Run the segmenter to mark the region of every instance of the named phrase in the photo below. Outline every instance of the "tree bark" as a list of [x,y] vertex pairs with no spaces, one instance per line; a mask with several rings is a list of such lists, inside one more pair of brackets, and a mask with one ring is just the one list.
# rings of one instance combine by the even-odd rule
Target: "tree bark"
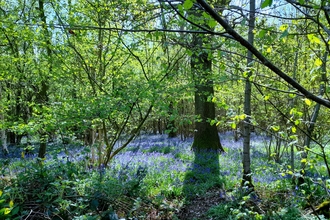
[[[318,102],[314,107],[311,119],[308,125],[304,141],[304,145],[303,146],[304,148],[308,148],[310,147],[311,139],[315,126],[316,121],[320,110],[321,106]],[[327,81],[327,77],[326,75],[327,71],[326,69],[326,65],[328,53],[326,51],[323,57],[322,71],[320,87],[319,88],[319,96],[321,97],[324,95],[326,87],[325,89],[325,86]],[[305,151],[301,154],[301,158],[303,159],[307,159],[308,154],[307,151]],[[304,170],[306,165],[306,163],[301,163],[301,170]]]
[[[247,117],[244,119],[243,130],[243,160],[242,158],[243,166],[243,173],[242,186],[246,186],[251,189],[255,188],[252,183],[251,163],[250,150],[250,143],[251,125],[250,127],[251,121],[251,93],[252,91],[250,79],[251,73],[247,76],[245,83],[244,104],[244,113]],[[249,26],[248,37],[248,41],[252,46],[254,42],[254,36],[253,32],[255,24],[255,0],[250,0]],[[250,50],[247,53],[247,68],[251,67],[253,59],[253,55]]]
[[210,121],[215,119],[215,106],[213,101],[212,103],[212,99],[214,95],[213,82],[211,78],[212,62],[210,58],[209,60],[208,52],[202,49],[203,45],[203,37],[206,36],[193,35],[193,44],[194,48],[196,48],[191,57],[191,70],[194,78],[195,88],[195,116],[198,118],[195,122],[195,126],[194,139],[192,147],[193,149],[198,151],[203,150],[215,150],[219,152],[224,152],[221,144],[216,125],[215,124],[211,125]]
[[[45,158],[47,145],[47,134],[44,128],[42,128],[39,132],[39,139],[40,143],[39,147],[38,156],[40,158]],[[44,81],[43,83],[42,81],[41,90],[37,95],[37,101],[40,106],[44,105],[48,100],[47,92],[48,90],[48,83],[47,85]],[[41,113],[42,115],[42,112]]]
[[[294,150],[294,145],[291,145],[290,154],[291,160],[290,162],[291,166],[291,170],[293,173],[295,169],[295,165]],[[298,65],[298,50],[295,54],[294,64],[293,69],[293,79],[296,80],[296,77]],[[295,104],[296,100],[296,97],[292,97],[294,98],[289,99],[289,103],[288,103],[290,108],[288,109],[292,109]],[[289,86],[289,90],[293,89],[291,88],[293,87]],[[299,41],[298,44],[299,46]],[[292,114],[291,117],[293,116]]]
[[169,138],[173,138],[177,136],[177,131],[175,130],[177,130],[175,126],[175,120],[171,117],[173,117],[174,110],[173,101],[170,101],[169,107],[168,109],[168,113],[169,117],[168,122],[166,126],[166,128],[168,131],[168,136]]
[[[39,0],[38,3],[39,8],[38,6],[40,12],[39,17],[43,24],[43,27],[45,35],[46,49],[46,53],[48,58],[49,66],[49,72],[52,72],[52,63],[51,58],[52,54],[51,47],[50,34],[47,28],[46,23],[46,16],[44,10],[44,2],[43,0]],[[41,77],[43,77],[43,79],[41,83],[41,87],[36,99],[38,105],[41,107],[47,103],[48,101],[48,91],[49,85],[47,79],[47,77],[42,75],[41,73]],[[45,158],[47,143],[47,134],[44,127],[39,132],[40,139],[40,143],[38,155],[39,158]]]
[[[1,141],[2,149],[5,154],[8,154],[9,152],[7,146],[7,141],[5,128],[3,128],[0,130],[1,136]],[[0,119],[1,123],[5,123],[4,116],[5,113],[3,109],[5,108],[1,108],[2,110],[2,112],[0,112]],[[3,96],[2,95],[2,86],[0,83],[0,100],[1,100]]]

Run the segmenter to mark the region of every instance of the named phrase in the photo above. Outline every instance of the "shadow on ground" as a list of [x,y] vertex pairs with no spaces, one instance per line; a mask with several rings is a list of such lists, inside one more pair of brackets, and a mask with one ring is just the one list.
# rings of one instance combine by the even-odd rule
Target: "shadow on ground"
[[185,203],[183,207],[178,214],[178,218],[182,220],[189,219],[207,219],[205,215],[209,208],[215,206],[224,201],[222,194],[222,190],[225,184],[223,178],[221,178],[220,173],[219,158],[220,154],[213,150],[208,150],[206,151],[195,151],[194,154],[195,158],[190,170],[187,171],[184,182],[183,191],[185,199]]

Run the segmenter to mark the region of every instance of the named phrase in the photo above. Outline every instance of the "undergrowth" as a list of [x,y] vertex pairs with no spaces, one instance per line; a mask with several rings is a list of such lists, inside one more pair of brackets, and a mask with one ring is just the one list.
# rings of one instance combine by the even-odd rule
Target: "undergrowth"
[[136,142],[120,154],[107,168],[95,166],[88,163],[90,156],[89,151],[75,149],[76,156],[71,158],[68,154],[59,157],[57,152],[46,160],[39,160],[26,157],[19,159],[1,159],[0,204],[0,219],[157,219],[325,219],[329,217],[329,202],[328,190],[330,183],[322,169],[316,169],[316,164],[320,163],[315,157],[311,157],[306,170],[306,175],[302,176],[305,183],[298,185],[296,180],[301,174],[296,171],[292,172],[286,163],[275,163],[267,158],[262,157],[262,145],[256,140],[254,149],[258,151],[252,159],[253,163],[255,191],[251,193],[241,186],[240,181],[242,177],[240,159],[239,143],[228,141],[224,143],[226,153],[217,157],[209,157],[214,154],[208,151],[204,157],[197,156],[191,151],[189,143],[176,141],[172,142],[163,139],[149,142]]

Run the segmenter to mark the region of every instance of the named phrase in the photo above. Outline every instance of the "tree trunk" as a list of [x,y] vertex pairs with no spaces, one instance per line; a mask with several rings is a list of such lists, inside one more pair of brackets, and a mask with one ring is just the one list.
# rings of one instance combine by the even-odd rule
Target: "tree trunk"
[[[8,154],[9,152],[7,146],[7,141],[5,128],[3,128],[0,130],[1,136],[1,141],[2,149],[5,154]],[[4,121],[5,123],[4,116],[5,113],[3,109],[5,108],[0,108],[3,110],[0,113],[0,121],[3,125]],[[2,85],[0,85],[0,100],[1,100],[3,96],[2,95]]]
[[[46,23],[47,25],[46,18],[44,8],[44,2],[43,0],[39,0],[38,3],[40,13],[39,16],[40,19],[43,23],[43,27],[45,35],[46,51],[48,59],[49,65],[49,72],[52,72],[52,62],[51,58],[52,54],[51,47],[50,34],[47,28]],[[41,76],[43,79],[41,83],[41,87],[39,92],[38,92],[36,100],[38,105],[41,107],[47,103],[48,101],[48,96],[47,92],[48,92],[49,85],[47,81],[47,77],[45,76]],[[47,141],[47,134],[45,130],[47,129],[43,128],[39,132],[40,140],[40,144],[38,156],[40,158],[44,158],[46,153]]]
[[[311,139],[315,126],[316,121],[318,116],[321,105],[318,103],[317,102],[313,110],[312,116],[307,128],[306,135],[304,141],[304,148],[308,148],[310,147]],[[324,95],[325,91],[325,86],[327,82],[326,69],[326,65],[328,53],[326,51],[323,57],[322,72],[322,79],[321,77],[322,82],[320,83],[319,92],[319,96],[321,97]],[[307,159],[308,153],[309,152],[305,151],[301,154],[301,158],[303,159]],[[306,165],[306,163],[301,163],[301,170],[304,170]]]
[[177,136],[177,134],[176,130],[177,130],[175,126],[175,120],[171,117],[173,117],[174,108],[172,100],[169,105],[168,113],[169,117],[168,122],[166,128],[169,132],[168,131],[168,136],[169,138],[173,138]]
[[7,142],[11,145],[17,144],[16,143],[16,134],[14,132],[10,131],[8,131],[7,134]]
[[[5,154],[8,154],[9,152],[7,146],[6,134],[5,129],[2,129],[1,132],[1,139],[2,149]],[[1,115],[1,120],[3,120],[3,116],[2,118],[3,115]]]
[[[40,143],[39,147],[38,156],[40,158],[45,158],[47,145],[47,136],[48,136],[45,130],[46,129],[41,129],[41,131],[39,131],[39,139]],[[43,83],[42,81],[41,90],[37,95],[37,101],[40,106],[44,105],[47,101],[48,103],[48,95],[47,97],[48,85],[44,82]]]
[[[290,160],[291,170],[293,172],[295,172],[295,165],[294,150],[294,146],[293,143],[290,147],[290,152],[291,162]],[[293,79],[296,80],[296,77],[298,65],[298,52],[296,52],[295,55],[293,70]],[[288,109],[292,109],[294,106],[296,101],[296,97],[292,97],[294,98],[289,99],[289,103],[288,104],[290,108]],[[293,89],[290,85],[289,88],[289,90],[291,90]],[[292,113],[290,116],[291,117],[293,117]],[[298,37],[297,40],[298,42]],[[299,41],[298,44],[299,46]]]
[[294,80],[266,58],[263,54],[252,45],[243,37],[234,30],[232,26],[225,21],[225,19],[220,16],[206,1],[202,0],[197,0],[197,1],[211,17],[215,19],[230,35],[234,39],[244,47],[251,51],[254,55],[263,65],[267,67],[285,81],[289,84],[296,89],[307,98],[312,100],[330,109],[330,101],[322,97],[315,95],[304,87]]
[[[251,74],[250,72],[246,79],[245,85],[244,102],[244,113],[247,117],[244,119],[243,130],[243,156],[242,160],[243,166],[243,173],[242,186],[246,186],[251,189],[255,188],[252,183],[251,166],[250,148],[251,120],[250,122],[251,116],[251,89],[252,91],[250,79]],[[252,46],[254,41],[254,36],[253,32],[255,24],[255,0],[250,0],[250,5],[249,24],[248,41]],[[249,50],[247,53],[247,67],[250,67],[253,60],[253,55]]]
[[41,135],[40,137],[40,142],[38,154],[38,158],[45,158],[46,154],[47,143]]
[[212,62],[208,55],[208,51],[202,50],[203,42],[203,37],[206,36],[193,35],[193,45],[196,49],[193,53],[191,57],[191,68],[194,79],[195,87],[195,115],[197,118],[195,122],[194,142],[193,143],[192,148],[197,151],[202,150],[216,150],[219,152],[224,152],[221,144],[216,125],[215,124],[211,125],[211,120],[215,120],[215,106],[213,101],[212,103],[212,99],[214,95],[213,82],[211,78],[211,72]]

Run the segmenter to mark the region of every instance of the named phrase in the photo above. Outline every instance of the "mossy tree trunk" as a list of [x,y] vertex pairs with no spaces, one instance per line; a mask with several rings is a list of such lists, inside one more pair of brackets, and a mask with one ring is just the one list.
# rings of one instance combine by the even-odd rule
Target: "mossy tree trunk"
[[219,152],[224,152],[221,144],[216,125],[210,122],[215,119],[215,105],[212,101],[214,96],[214,92],[212,76],[212,61],[209,57],[208,53],[212,52],[202,49],[204,45],[203,39],[210,41],[212,37],[207,37],[200,35],[195,34],[193,37],[193,45],[194,49],[193,53],[191,57],[191,70],[194,78],[195,88],[195,116],[197,117],[195,123],[194,141],[192,146],[195,151],[206,150],[216,150]]

